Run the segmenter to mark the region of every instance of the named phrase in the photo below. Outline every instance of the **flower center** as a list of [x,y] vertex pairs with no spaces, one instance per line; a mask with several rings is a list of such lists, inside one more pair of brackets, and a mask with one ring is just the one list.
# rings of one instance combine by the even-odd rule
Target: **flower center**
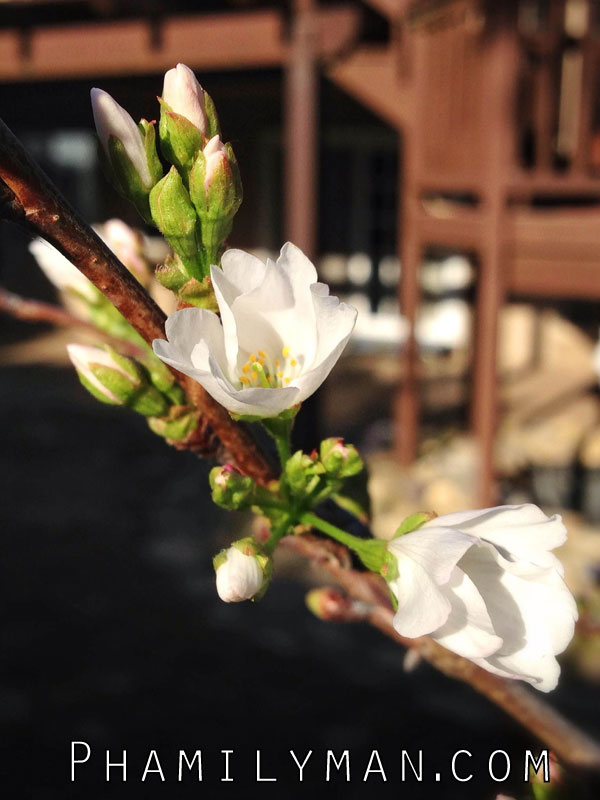
[[261,350],[250,354],[247,361],[242,367],[239,379],[242,388],[258,387],[269,388],[281,388],[289,385],[302,369],[298,359],[291,354],[290,347],[286,345],[282,349],[279,358],[273,358]]

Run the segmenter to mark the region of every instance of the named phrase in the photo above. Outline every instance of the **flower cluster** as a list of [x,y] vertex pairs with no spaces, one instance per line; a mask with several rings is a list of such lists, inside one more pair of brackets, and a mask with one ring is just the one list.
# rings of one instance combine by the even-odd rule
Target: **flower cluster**
[[107,172],[114,185],[137,209],[146,221],[156,226],[171,246],[173,254],[156,272],[156,278],[188,304],[209,308],[215,305],[208,277],[211,265],[217,263],[224,243],[242,199],[242,187],[236,160],[231,145],[221,141],[218,119],[211,99],[186,65],[179,64],[165,74],[162,96],[159,100],[161,109],[158,137],[162,156],[171,165],[166,175],[157,153],[155,124],[142,119],[139,124],[105,91],[95,88],[91,92],[95,123],[103,149]]
[[[173,252],[156,270],[156,277],[185,306],[166,319],[166,338],[153,341],[153,350],[160,363],[194,379],[236,419],[261,423],[275,440],[281,464],[280,477],[264,487],[229,465],[211,470],[210,481],[214,503],[229,510],[251,510],[265,519],[268,530],[260,542],[245,536],[214,557],[218,595],[226,602],[260,599],[271,579],[273,553],[283,535],[304,533],[310,526],[353,550],[366,568],[385,577],[395,609],[393,628],[406,639],[429,635],[445,647],[499,676],[523,679],[544,692],[555,687],[560,672],[556,657],[571,641],[578,608],[564,582],[562,566],[551,551],[563,543],[567,534],[559,516],[548,517],[534,505],[508,506],[446,515],[416,514],[404,521],[390,542],[350,534],[315,513],[324,502],[334,503],[364,523],[367,514],[354,495],[352,480],[365,480],[359,451],[339,438],[326,439],[313,453],[291,452],[291,428],[300,404],[324,382],[348,342],[356,320],[357,310],[330,295],[310,260],[293,244],[285,243],[276,261],[259,259],[240,250],[223,250],[243,194],[232,145],[223,143],[213,102],[187,67],[180,64],[165,74],[158,135],[162,157],[170,165],[165,175],[156,150],[154,124],[143,120],[138,124],[104,91],[92,89],[94,114],[109,173],[116,186],[165,237]],[[125,358],[110,350],[71,347],[70,354],[84,385],[102,401],[127,405],[152,418],[151,427],[162,434],[195,425],[189,408],[180,405],[160,370]],[[363,619],[365,608],[328,589],[310,595],[308,604],[321,618]],[[121,236],[121,253],[135,272],[139,251],[130,238]],[[88,285],[66,274],[54,281],[85,296]]]

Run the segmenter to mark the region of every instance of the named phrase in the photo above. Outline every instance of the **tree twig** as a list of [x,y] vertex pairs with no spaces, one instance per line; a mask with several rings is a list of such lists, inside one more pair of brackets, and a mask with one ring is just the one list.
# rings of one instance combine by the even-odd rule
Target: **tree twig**
[[[37,235],[41,235],[71,261],[112,303],[148,343],[165,336],[164,327],[165,315],[141,285],[127,270],[106,245],[63,197],[26,151],[2,120],[0,120],[0,217],[18,223]],[[244,428],[232,420],[227,412],[209,396],[197,382],[173,370],[175,376],[190,400],[201,412],[239,470],[263,482],[271,477],[269,465]]]
[[59,306],[24,297],[8,291],[0,286],[0,311],[27,322],[48,322],[61,327],[77,327],[92,332],[106,341],[111,343],[127,356],[138,357],[144,355],[142,348],[132,343],[103,331],[87,320],[83,320]]

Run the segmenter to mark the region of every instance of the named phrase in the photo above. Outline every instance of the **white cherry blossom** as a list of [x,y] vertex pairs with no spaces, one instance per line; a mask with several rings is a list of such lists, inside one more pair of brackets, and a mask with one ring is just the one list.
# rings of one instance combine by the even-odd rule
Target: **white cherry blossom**
[[240,250],[227,250],[222,257],[222,268],[211,267],[211,276],[221,316],[204,309],[183,309],[169,316],[166,323],[167,340],[155,340],[153,344],[155,354],[168,364],[198,381],[213,398],[232,413],[266,418],[275,416],[308,398],[327,377],[345,347],[356,320],[356,309],[329,295],[328,287],[318,282],[315,267],[297,247],[287,242],[283,247],[276,263],[269,259],[266,263]]
[[453,513],[432,519],[416,530],[389,541],[388,550],[395,558],[399,573],[388,582],[399,604],[393,625],[402,636],[413,637],[429,634],[443,646],[471,660],[488,671],[509,678],[519,678],[546,692],[556,687],[560,671],[555,655],[566,649],[573,635],[577,612],[575,601],[564,582],[562,564],[550,551],[565,542],[566,531],[559,515],[548,517],[536,505],[527,504]]

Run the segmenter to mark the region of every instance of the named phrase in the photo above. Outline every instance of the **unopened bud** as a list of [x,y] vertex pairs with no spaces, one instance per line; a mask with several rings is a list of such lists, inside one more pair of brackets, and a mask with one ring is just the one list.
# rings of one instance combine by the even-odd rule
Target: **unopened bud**
[[331,477],[338,478],[348,478],[361,472],[364,466],[363,462],[355,447],[349,444],[344,444],[343,440],[339,438],[330,438],[321,442],[320,449],[320,459],[326,471]]
[[54,247],[41,238],[36,238],[29,245],[29,250],[48,279],[61,291],[75,294],[89,303],[96,303],[102,296],[93,284],[64,256]]
[[149,417],[148,422],[150,429],[158,435],[172,442],[183,442],[195,431],[199,423],[199,412],[186,406],[172,406],[169,410],[167,416],[159,417]]
[[94,230],[111,250],[144,287],[148,286],[152,277],[149,261],[144,254],[142,236],[140,232],[132,228],[119,218],[112,218],[103,223],[94,225]]
[[202,224],[202,237],[203,245],[209,252],[218,249],[231,230],[232,221],[243,199],[243,191],[236,159],[230,144],[224,144],[216,134],[196,156],[190,175],[190,195]]
[[149,193],[162,176],[162,167],[156,153],[154,125],[143,119],[138,126],[127,112],[105,91],[95,88],[91,92],[92,103],[95,125],[106,157],[107,167],[111,180],[119,192],[134,204],[146,221],[151,221],[148,202]]
[[250,477],[241,475],[230,464],[222,467],[214,467],[211,471],[209,477],[213,501],[219,506],[232,510],[239,510],[247,508],[252,504],[252,497],[255,486],[253,481]]
[[214,558],[213,562],[216,573],[216,581],[218,596],[225,602],[237,602],[253,599],[259,599],[265,592],[271,577],[272,567],[271,559],[263,552],[258,544],[249,536],[233,543],[228,549],[222,551]]
[[287,461],[284,468],[282,479],[285,484],[293,495],[300,496],[307,494],[315,487],[318,481],[318,476],[324,472],[323,467],[316,457],[316,453],[314,456],[305,454],[302,450],[295,452]]
[[74,344],[69,344],[67,348],[69,356],[77,371],[81,383],[95,397],[102,402],[113,405],[129,406],[144,416],[162,416],[168,412],[169,402],[149,381],[145,369],[132,359],[120,355],[110,348],[103,349]]
[[159,130],[162,151],[165,158],[177,168],[186,182],[190,170],[197,152],[202,149],[206,141],[219,132],[216,114],[212,100],[199,84],[193,72],[183,64],[179,64],[165,74],[163,95],[159,100],[161,107],[161,116]]
[[150,194],[150,205],[152,217],[156,225],[167,240],[189,273],[188,277],[203,278],[200,251],[199,224],[187,190],[177,170],[173,166],[169,172],[152,190]]
[[311,590],[306,596],[305,601],[307,606],[312,613],[320,619],[328,621],[341,622],[359,621],[364,619],[368,613],[368,606],[364,603],[354,600],[347,595],[333,588],[325,587]]
[[219,133],[218,124],[213,103],[208,94],[198,82],[193,71],[184,64],[180,63],[175,67],[165,73],[162,98],[173,112],[185,118],[195,126],[206,140]]

